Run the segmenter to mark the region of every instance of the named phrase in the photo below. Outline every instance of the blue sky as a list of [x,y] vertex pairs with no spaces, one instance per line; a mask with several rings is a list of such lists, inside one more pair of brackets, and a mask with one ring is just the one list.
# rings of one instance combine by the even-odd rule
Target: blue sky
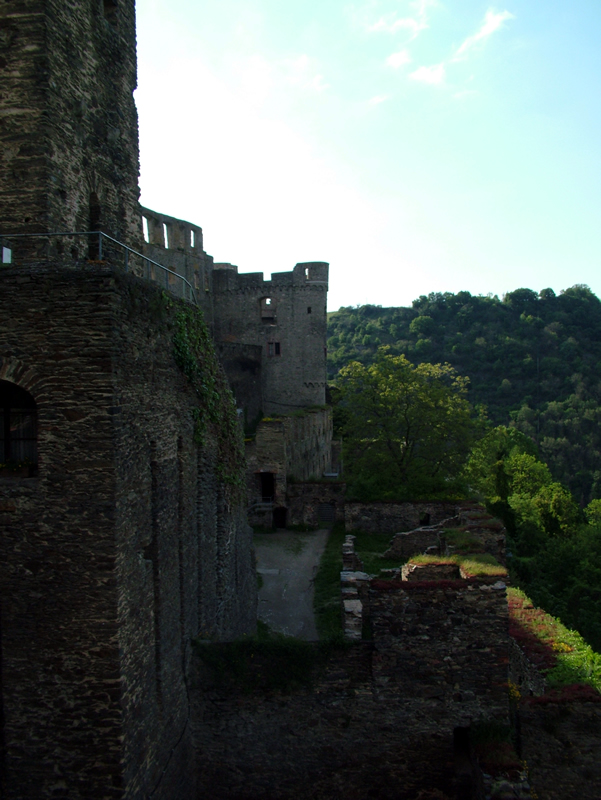
[[601,3],[597,0],[511,0],[496,6],[476,0],[321,0],[137,0],[139,85],[136,93],[140,122],[142,204],[203,226],[205,249],[218,261],[234,262],[243,271],[286,271],[299,261],[330,261],[329,309],[358,304],[407,305],[420,294],[441,291],[503,294],[520,287],[561,290],[581,282],[601,296],[601,102]]

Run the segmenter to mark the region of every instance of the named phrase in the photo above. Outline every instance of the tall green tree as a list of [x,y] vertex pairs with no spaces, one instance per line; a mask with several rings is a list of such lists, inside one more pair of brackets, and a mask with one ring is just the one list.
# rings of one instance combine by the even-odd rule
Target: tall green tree
[[374,363],[367,367],[355,361],[341,369],[337,383],[344,412],[345,471],[352,495],[362,500],[389,499],[412,499],[455,496],[461,491],[458,477],[481,426],[475,418],[472,408],[467,399],[467,379],[460,376],[447,364],[421,364],[415,367],[404,355],[392,356],[382,347]]

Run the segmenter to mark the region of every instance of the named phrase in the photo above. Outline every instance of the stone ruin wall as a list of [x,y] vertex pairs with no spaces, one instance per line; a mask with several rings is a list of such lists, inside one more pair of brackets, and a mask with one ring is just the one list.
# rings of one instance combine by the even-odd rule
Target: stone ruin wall
[[[275,485],[274,506],[286,507],[290,505],[290,492],[296,481],[302,482],[323,475],[329,468],[331,456],[332,426],[331,409],[314,409],[295,415],[263,419],[257,427],[255,436],[248,441],[246,445],[248,500],[250,506],[259,500],[261,494],[260,473],[265,472],[275,474]],[[265,524],[263,517],[259,520],[251,516],[254,524]],[[295,519],[299,510],[294,510]]]
[[289,512],[289,522],[293,525],[305,525],[316,528],[320,527],[325,521],[324,506],[329,506],[333,511],[331,522],[339,523],[344,522],[344,511],[346,484],[339,482],[331,482],[327,481],[313,482],[289,482],[287,490],[287,496]]
[[[135,1],[78,4],[77,11],[60,0],[8,0],[0,7],[0,60],[3,88],[0,98],[0,206],[2,210],[2,234],[102,230],[120,241],[140,249],[141,229],[138,207],[138,149],[137,114],[132,94],[136,86]],[[52,240],[50,255],[86,259],[91,253],[86,239]]]
[[[194,695],[193,725],[196,751],[204,756],[199,765],[199,785],[214,798],[273,796],[284,798],[357,796],[362,797],[416,797],[431,790],[433,796],[480,796],[457,794],[457,776],[453,774],[453,731],[481,721],[508,724],[509,708],[507,689],[508,655],[508,615],[505,588],[497,582],[469,580],[420,582],[370,580],[366,575],[365,590],[370,611],[370,639],[351,643],[345,649],[331,654],[322,672],[317,671],[313,689],[299,689],[288,694],[244,690],[232,684],[221,685],[199,659],[193,664],[201,690]],[[351,568],[361,567],[348,551],[344,563]],[[266,662],[257,668],[270,669]]]
[[0,379],[16,383],[34,395],[38,412],[39,477],[0,479],[0,590],[2,653],[2,694],[6,751],[3,797],[68,798],[187,797],[192,790],[187,673],[190,638],[201,631],[226,640],[254,629],[256,618],[256,586],[250,530],[245,522],[244,505],[233,504],[216,471],[216,443],[210,435],[200,450],[194,443],[193,409],[199,401],[172,358],[172,312],[162,302],[161,290],[106,267],[78,271],[47,264],[28,268],[4,268],[0,274]]
[[347,532],[359,530],[369,533],[387,533],[394,534],[401,531],[411,531],[423,525],[435,525],[450,517],[455,516],[458,507],[458,503],[435,501],[433,502],[383,502],[365,503],[347,502],[345,506],[345,520]]

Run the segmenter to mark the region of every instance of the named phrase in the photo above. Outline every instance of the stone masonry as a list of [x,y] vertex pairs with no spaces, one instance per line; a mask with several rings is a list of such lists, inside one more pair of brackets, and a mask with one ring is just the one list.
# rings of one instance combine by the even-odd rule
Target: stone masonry
[[[138,154],[137,115],[132,94],[136,86],[135,12],[133,0],[98,0],[74,5],[60,0],[7,0],[0,5],[0,67],[2,78],[0,101],[0,234],[100,230],[133,247],[141,246],[141,227],[138,206]],[[13,242],[16,254],[37,252],[52,257],[89,257],[89,241],[84,238]]]
[[3,730],[3,798],[183,798],[193,796],[186,678],[190,638],[203,631],[215,638],[229,639],[255,628],[256,590],[250,533],[242,506],[233,504],[217,471],[215,438],[208,434],[202,447],[195,444],[193,411],[199,400],[174,361],[171,339],[175,310],[156,287],[99,265],[77,270],[45,264],[0,271],[0,380],[19,385],[35,398],[38,418],[38,475],[0,478],[0,576]]

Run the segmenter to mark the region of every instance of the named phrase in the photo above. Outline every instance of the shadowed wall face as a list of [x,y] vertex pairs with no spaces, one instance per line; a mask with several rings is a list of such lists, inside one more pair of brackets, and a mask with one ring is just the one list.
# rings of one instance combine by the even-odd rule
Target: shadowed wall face
[[3,799],[67,797],[77,799],[148,797],[164,799],[193,796],[186,678],[190,638],[202,632],[220,640],[251,632],[256,624],[256,580],[252,562],[252,542],[242,503],[235,504],[218,471],[218,444],[209,428],[200,447],[194,440],[194,411],[200,400],[174,361],[172,335],[178,301],[167,301],[159,288],[101,266],[85,272],[48,266],[4,268],[0,273],[0,389],[10,387],[10,400],[37,414],[35,469],[0,475],[0,587],[2,666]]

